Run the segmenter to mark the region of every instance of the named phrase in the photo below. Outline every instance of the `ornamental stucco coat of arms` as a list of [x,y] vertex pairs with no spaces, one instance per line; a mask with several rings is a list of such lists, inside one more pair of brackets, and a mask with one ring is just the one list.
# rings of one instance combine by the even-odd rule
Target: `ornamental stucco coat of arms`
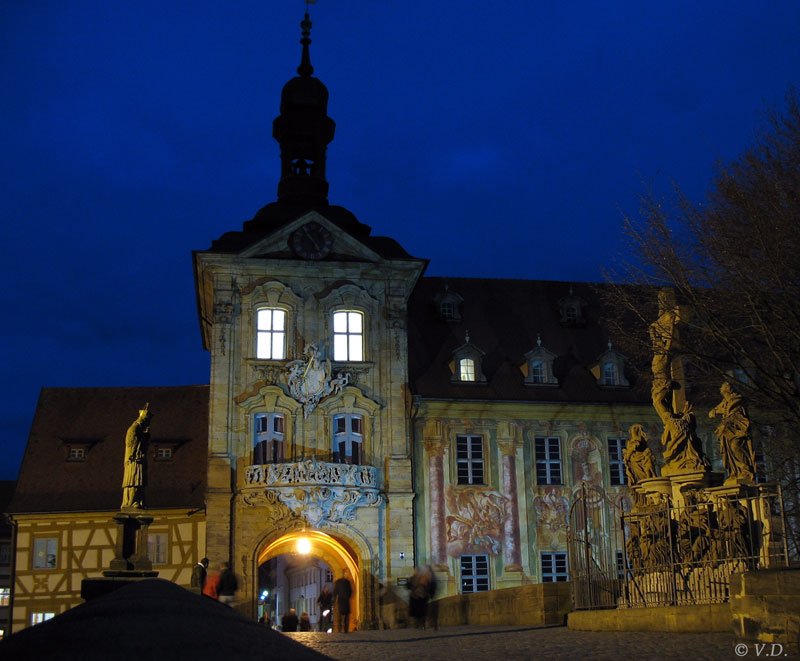
[[318,346],[311,344],[306,346],[303,352],[304,359],[290,362],[287,367],[288,375],[288,386],[291,396],[303,405],[304,417],[307,418],[321,400],[331,394],[339,393],[349,382],[350,374],[339,372],[335,378],[331,378],[331,364],[329,359],[320,360]]

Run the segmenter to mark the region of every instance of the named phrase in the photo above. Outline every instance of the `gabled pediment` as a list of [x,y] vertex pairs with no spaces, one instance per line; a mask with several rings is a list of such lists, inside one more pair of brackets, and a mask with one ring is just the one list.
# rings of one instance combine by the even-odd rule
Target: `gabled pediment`
[[240,252],[240,256],[245,258],[262,257],[285,258],[312,261],[351,261],[380,262],[382,257],[372,249],[317,211],[312,210],[264,237]]

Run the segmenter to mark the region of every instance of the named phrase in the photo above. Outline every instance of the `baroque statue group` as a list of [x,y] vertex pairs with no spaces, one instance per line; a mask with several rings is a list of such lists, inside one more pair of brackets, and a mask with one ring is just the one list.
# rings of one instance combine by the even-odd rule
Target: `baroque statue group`
[[643,424],[632,424],[623,457],[628,485],[631,489],[633,506],[626,516],[626,554],[629,568],[634,571],[658,571],[670,566],[709,566],[727,562],[754,562],[762,544],[753,534],[767,529],[762,520],[752,525],[768,508],[753,507],[751,502],[759,497],[750,420],[742,397],[730,382],[724,382],[719,390],[723,400],[709,411],[709,418],[720,418],[715,432],[725,476],[712,472],[697,431],[697,421],[692,404],[687,400],[682,360],[680,356],[679,335],[689,311],[676,303],[672,291],[660,290],[658,318],[648,327],[653,350],[651,401],[663,427],[660,446],[663,461],[660,471]]

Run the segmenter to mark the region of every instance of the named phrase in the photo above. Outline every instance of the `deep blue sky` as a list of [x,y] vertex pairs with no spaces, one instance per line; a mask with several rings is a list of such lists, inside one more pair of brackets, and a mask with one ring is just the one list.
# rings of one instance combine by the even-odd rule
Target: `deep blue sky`
[[[596,281],[623,250],[622,216],[636,213],[644,190],[667,191],[674,179],[696,200],[708,189],[716,162],[733,159],[752,142],[769,109],[778,107],[800,71],[800,2],[788,1],[546,2],[379,2],[322,0],[311,8],[314,71],[330,90],[329,113],[338,126],[328,157],[331,202],[348,207],[377,234],[393,236],[412,254],[432,259],[428,274]],[[236,228],[276,195],[279,149],[270,134],[282,87],[300,62],[299,29],[304,3],[290,0],[219,2],[10,0],[0,3],[0,217],[3,227],[0,424],[3,439],[0,478],[15,478],[41,386],[193,384],[208,382],[208,359],[201,347],[193,290],[191,250],[207,248],[214,237]]]

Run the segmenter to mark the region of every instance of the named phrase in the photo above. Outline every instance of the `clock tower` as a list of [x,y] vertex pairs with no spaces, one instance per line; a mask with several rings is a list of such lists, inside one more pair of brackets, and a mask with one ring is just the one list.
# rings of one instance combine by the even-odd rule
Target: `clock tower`
[[362,629],[377,625],[377,585],[411,576],[414,564],[411,401],[408,368],[407,307],[409,298],[428,261],[412,257],[393,239],[376,236],[347,209],[329,204],[325,170],[326,150],[334,135],[334,123],[327,115],[328,90],[313,74],[309,49],[311,22],[307,13],[301,24],[301,62],[294,77],[284,86],[272,133],[280,145],[281,171],[277,200],[262,208],[238,230],[221,235],[208,249],[193,253],[202,342],[211,355],[207,513],[207,555],[213,561],[229,560],[242,579],[242,611],[254,617],[257,601],[259,571],[278,557],[292,557],[298,542],[337,577],[347,571],[354,585],[354,620]]

